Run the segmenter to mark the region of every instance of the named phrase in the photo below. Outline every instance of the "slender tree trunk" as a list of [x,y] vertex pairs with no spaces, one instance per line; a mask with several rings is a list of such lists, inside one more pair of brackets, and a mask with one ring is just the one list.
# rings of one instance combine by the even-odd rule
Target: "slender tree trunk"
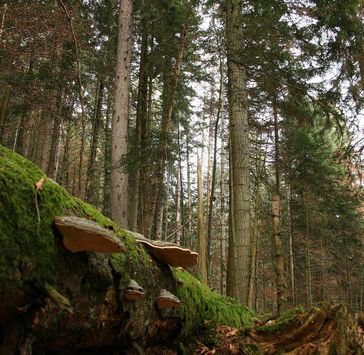
[[221,119],[221,125],[220,130],[221,130],[220,153],[221,160],[220,163],[220,234],[221,232],[220,241],[220,290],[221,294],[226,294],[226,261],[227,263],[226,254],[226,227],[225,204],[225,143],[225,132],[223,103],[223,72],[224,74],[222,56],[220,52],[220,84],[222,84],[220,88],[219,97],[219,107]]
[[286,303],[286,285],[285,280],[284,259],[284,255],[281,231],[281,205],[280,182],[280,172],[279,159],[280,155],[279,144],[279,140],[278,117],[276,109],[276,102],[273,106],[274,122],[274,130],[275,152],[275,194],[272,201],[273,227],[275,254],[276,287],[277,293],[277,311],[279,315],[284,308]]
[[250,170],[249,151],[250,153],[246,89],[246,76],[245,71],[241,64],[241,54],[243,50],[242,19],[242,6],[240,0],[228,0],[226,4],[226,39],[228,71],[228,92],[230,127],[231,150],[232,156],[232,177],[233,195],[232,204],[234,213],[232,215],[234,231],[235,263],[235,281],[237,293],[237,299],[239,303],[247,304],[251,261],[250,224]]
[[[11,86],[6,86],[0,93],[0,142],[3,142],[3,132],[6,119],[6,114],[10,97],[11,90]],[[6,8],[6,3],[4,6],[4,12]]]
[[156,217],[155,224],[155,238],[152,239],[163,240],[166,236],[163,237],[163,227],[164,207],[164,203],[163,203],[166,197],[163,189],[161,192],[160,190],[160,196],[159,196],[157,201],[158,201],[156,210],[156,214],[155,219]]
[[103,207],[102,211],[106,216],[110,216],[110,180],[111,170],[110,172],[111,166],[111,147],[110,143],[111,137],[111,128],[110,130],[111,116],[110,109],[112,104],[111,99],[111,94],[109,88],[108,91],[107,104],[106,117],[104,131],[105,140],[104,149],[104,155],[103,176],[104,180],[103,191]]
[[97,84],[95,103],[94,116],[91,141],[90,154],[88,164],[86,183],[86,199],[89,203],[93,203],[95,193],[94,188],[95,172],[96,158],[98,146],[99,134],[102,118],[102,108],[104,88],[104,81],[101,77]]
[[54,118],[51,142],[49,157],[49,161],[47,169],[47,174],[49,178],[55,179],[56,168],[56,164],[57,156],[59,145],[60,132],[62,116],[63,96],[63,90],[60,90],[57,101],[58,107],[58,111]]
[[169,221],[168,217],[169,211],[169,198],[171,181],[170,176],[170,170],[168,167],[167,172],[167,176],[166,181],[167,179],[166,186],[166,200],[165,205],[164,220],[165,218],[164,233],[165,237],[167,237],[169,234]]
[[306,259],[306,282],[307,292],[306,290],[307,296],[307,305],[310,310],[312,307],[312,284],[311,265],[310,252],[309,231],[309,216],[308,195],[306,191],[305,193],[305,245],[306,251],[305,249]]
[[[150,135],[150,123],[152,120],[153,86],[153,80],[152,76],[149,76],[148,81],[148,88],[147,111],[145,118],[141,123],[141,158],[143,162],[143,169],[140,170],[140,201],[141,202],[140,209],[140,216],[139,229],[143,234],[145,231],[145,221],[151,199],[151,185],[150,181],[151,171],[151,164]],[[153,50],[153,38],[152,36],[150,47],[151,45],[151,53]]]
[[70,185],[69,187],[70,181],[70,165],[69,161],[70,147],[70,138],[71,140],[70,127],[71,125],[69,119],[66,125],[66,127],[64,143],[63,156],[61,167],[62,184],[69,192],[70,190]]
[[[206,190],[206,215],[209,216],[210,212],[209,211],[210,207],[212,184],[212,178],[213,160],[211,152],[215,149],[213,146],[214,129],[217,124],[213,124],[214,105],[215,89],[215,83],[213,79],[211,85],[209,108],[208,106],[208,136],[207,159],[207,167]],[[208,254],[210,257],[210,243],[207,239],[208,247]],[[209,226],[207,231],[209,234]]]
[[234,214],[234,207],[233,203],[234,197],[233,178],[232,180],[233,173],[231,147],[231,140],[229,134],[229,221],[228,252],[227,271],[226,288],[227,295],[231,297],[237,297],[236,274],[236,269],[235,264],[236,260],[235,249],[235,239]]
[[288,192],[288,222],[289,244],[289,249],[290,271],[290,283],[291,291],[293,306],[297,305],[296,287],[295,274],[295,269],[294,250],[293,231],[293,227],[292,218],[293,220],[292,211],[292,194],[290,182],[289,181]]
[[[151,235],[159,191],[162,185],[165,165],[165,152],[167,145],[167,139],[169,132],[170,119],[175,99],[177,84],[180,72],[185,46],[187,32],[189,24],[189,20],[191,9],[189,9],[186,21],[183,25],[180,34],[180,38],[176,56],[175,65],[168,90],[166,92],[166,98],[163,107],[161,127],[160,131],[161,135],[157,149],[157,159],[155,165],[155,170],[152,179],[150,198],[144,222],[144,235],[149,239]],[[192,7],[191,3],[188,7]]]
[[37,130],[36,144],[34,158],[34,162],[41,168],[43,149],[45,143],[46,135],[45,127],[46,121],[46,120],[44,116],[44,112],[41,112],[37,123],[36,132]]
[[203,202],[202,171],[201,160],[198,156],[197,168],[198,190],[198,199],[197,222],[198,246],[199,257],[198,260],[199,270],[201,275],[202,281],[206,284],[208,283],[207,264],[207,247],[205,238],[203,216]]
[[181,167],[180,163],[180,159],[178,158],[177,170],[176,193],[176,231],[177,229],[176,236],[176,244],[180,245],[181,243],[182,230],[181,229],[181,181],[180,177],[181,177],[180,171]]
[[[209,257],[208,270],[208,275],[210,275],[211,267],[212,252],[211,248],[212,242],[212,225],[213,211],[215,195],[216,176],[217,156],[217,148],[218,132],[219,122],[221,115],[222,99],[223,81],[222,70],[223,72],[221,57],[220,59],[220,80],[218,98],[218,109],[216,118],[214,126],[213,137],[213,152],[212,167],[211,188],[209,201],[208,218],[207,248],[207,253]],[[213,110],[211,110],[211,115],[213,114]]]
[[132,21],[132,0],[120,0],[120,4],[118,26],[118,35],[117,58],[113,111],[112,130],[111,171],[111,182],[110,201],[111,215],[112,219],[123,227],[128,228],[128,177],[123,162],[127,154],[128,121],[129,111],[129,95],[130,85],[131,63]]
[[138,211],[142,209],[142,205],[139,204],[142,189],[144,188],[141,183],[141,170],[145,168],[142,154],[144,147],[142,147],[143,123],[145,128],[145,122],[147,118],[148,80],[147,62],[148,50],[148,35],[146,19],[143,19],[142,28],[142,34],[140,60],[138,90],[138,98],[136,112],[136,143],[135,162],[130,173],[130,194],[129,217],[129,228],[133,231],[138,231]]
[[190,160],[189,133],[187,129],[186,136],[186,149],[187,181],[187,200],[188,220],[190,221],[188,225],[188,237],[186,243],[188,247],[192,248],[192,213],[193,213],[192,208],[192,200],[191,181],[191,177]]

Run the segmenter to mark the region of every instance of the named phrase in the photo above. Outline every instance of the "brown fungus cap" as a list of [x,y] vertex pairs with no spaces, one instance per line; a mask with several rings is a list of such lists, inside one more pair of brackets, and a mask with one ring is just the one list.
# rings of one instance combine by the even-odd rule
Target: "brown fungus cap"
[[190,267],[194,266],[197,262],[198,257],[198,253],[194,252],[187,248],[184,248],[179,245],[172,243],[160,241],[152,240],[148,239],[141,235],[137,233],[131,232],[137,241],[142,244],[152,253],[160,260],[166,263],[171,266],[176,267],[180,266],[183,267]]
[[71,252],[90,251],[105,253],[117,253],[126,252],[126,248],[120,240],[114,236],[112,232],[102,227],[95,222],[87,219],[73,216],[65,216],[63,217],[55,217],[54,221],[57,228],[63,236],[63,243],[66,249],[70,250]]
[[126,289],[124,296],[125,299],[132,300],[137,300],[142,299],[145,297],[145,293],[143,288],[134,280],[130,280],[130,281]]
[[174,295],[165,289],[162,289],[159,295],[156,300],[157,307],[160,309],[167,308],[177,308],[181,305],[181,301]]

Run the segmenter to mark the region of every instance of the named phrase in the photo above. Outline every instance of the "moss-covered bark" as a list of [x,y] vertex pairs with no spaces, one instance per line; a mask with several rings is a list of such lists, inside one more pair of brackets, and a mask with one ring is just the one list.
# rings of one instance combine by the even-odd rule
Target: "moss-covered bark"
[[[146,347],[188,337],[206,320],[212,319],[222,324],[238,327],[250,324],[251,312],[229,299],[224,298],[204,286],[187,272],[171,268],[149,255],[144,248],[135,242],[133,236],[105,217],[94,208],[78,199],[69,196],[67,192],[50,179],[46,179],[41,191],[36,191],[34,185],[44,174],[29,161],[0,145],[0,353],[12,354],[21,349],[33,348],[36,353],[75,353],[83,351],[107,352],[116,349]],[[122,239],[128,250],[127,254],[71,253],[64,249],[60,236],[53,224],[54,216],[74,215],[88,218],[113,231],[116,236]],[[158,311],[155,306],[155,300],[161,288],[165,288],[179,297],[184,304],[179,309]],[[132,277],[145,289],[146,297],[139,301],[128,301],[123,298],[127,284]],[[55,301],[49,293],[49,286],[68,299],[72,312]],[[177,287],[176,277],[183,279],[183,286]]]

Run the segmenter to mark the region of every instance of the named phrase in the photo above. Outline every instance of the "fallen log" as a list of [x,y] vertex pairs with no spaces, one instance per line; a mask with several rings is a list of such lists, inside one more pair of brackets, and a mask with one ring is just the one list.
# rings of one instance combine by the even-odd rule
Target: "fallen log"
[[[0,354],[30,354],[33,350],[35,354],[122,353],[126,349],[141,353],[144,349],[170,342],[182,342],[199,329],[205,320],[214,319],[220,324],[241,327],[251,323],[252,312],[230,299],[225,298],[210,290],[186,271],[171,267],[159,259],[140,243],[136,241],[133,235],[99,213],[96,209],[76,198],[71,197],[65,190],[44,175],[34,164],[0,145]],[[88,232],[82,236],[87,242],[86,246],[67,238],[65,245],[72,250],[65,249],[63,237],[54,224],[55,216],[72,216],[85,218],[91,222],[83,223]],[[69,221],[61,218],[56,221],[65,228],[72,228],[72,236],[79,227],[74,218]],[[93,233],[106,240],[109,245],[100,244]],[[130,296],[137,291],[144,297]],[[104,252],[81,251],[96,249]],[[41,180],[41,188],[36,187]],[[140,288],[130,281],[135,281]]]

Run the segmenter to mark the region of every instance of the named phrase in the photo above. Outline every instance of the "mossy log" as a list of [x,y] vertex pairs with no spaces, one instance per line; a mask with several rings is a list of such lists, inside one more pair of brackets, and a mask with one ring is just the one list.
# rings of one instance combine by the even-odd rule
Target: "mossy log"
[[[141,353],[143,349],[166,342],[181,341],[191,336],[205,320],[213,320],[220,324],[238,327],[250,324],[252,313],[232,300],[225,298],[210,290],[186,271],[172,268],[155,258],[126,231],[98,212],[95,208],[69,195],[65,190],[49,179],[45,179],[41,189],[35,185],[44,175],[35,165],[0,145],[0,354],[28,353],[32,351],[36,354],[121,353],[129,348]],[[128,248],[126,253],[69,252],[64,248],[61,235],[54,226],[54,217],[65,215],[86,217],[112,232]],[[158,309],[155,302],[162,288],[177,296],[181,301],[181,307],[170,309]],[[129,300],[123,297],[131,279],[135,279],[145,292],[145,297],[138,300]]]
[[364,354],[364,330],[360,315],[353,312],[345,305],[330,305],[326,304],[306,312],[302,307],[284,312],[276,319],[258,319],[253,327],[249,329],[234,329],[230,327],[220,326],[207,328],[202,336],[196,352],[202,354],[212,353],[217,354],[257,354],[302,355],[359,355]]
[[364,330],[360,322],[359,314],[355,314],[346,305],[326,305],[315,308],[308,312],[305,312],[301,309],[288,311],[276,320],[271,320],[266,324],[257,326],[251,329],[245,336],[245,342],[255,345],[259,353],[270,354],[286,354],[325,355],[330,354],[335,355],[364,354]]

